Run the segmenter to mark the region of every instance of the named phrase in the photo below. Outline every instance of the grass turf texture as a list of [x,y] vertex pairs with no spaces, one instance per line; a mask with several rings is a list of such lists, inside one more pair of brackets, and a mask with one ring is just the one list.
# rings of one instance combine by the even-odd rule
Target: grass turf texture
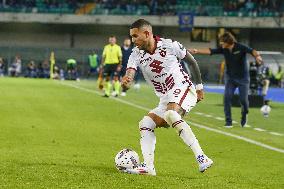
[[[198,172],[198,168],[191,151],[183,143],[173,129],[156,129],[157,140],[155,161],[158,177],[131,175],[119,173],[114,166],[114,157],[118,151],[125,147],[129,147],[140,153],[138,122],[148,112],[95,94],[62,85],[57,81],[14,78],[0,78],[0,181],[0,188],[284,188],[284,175],[283,168],[284,154],[266,149],[240,140],[202,129],[192,127],[204,150],[215,162],[214,166],[203,174]],[[197,105],[194,110],[185,118],[191,121],[239,135],[279,148],[284,149],[284,136],[272,136],[267,132],[259,132],[249,128],[241,128],[237,125],[231,130],[222,127],[224,122],[196,114],[194,112],[201,112],[215,116],[223,117],[222,96],[215,94],[206,94],[206,99]],[[263,118],[258,109],[250,109],[249,122],[252,126],[284,134],[283,122],[284,104],[272,103],[272,112],[268,119]],[[125,100],[150,109],[157,105],[158,100],[148,86],[142,85],[141,91],[130,90]],[[96,91],[96,83],[92,81],[83,81],[79,83],[73,82],[63,82]],[[240,108],[233,108],[233,117],[238,122]]]

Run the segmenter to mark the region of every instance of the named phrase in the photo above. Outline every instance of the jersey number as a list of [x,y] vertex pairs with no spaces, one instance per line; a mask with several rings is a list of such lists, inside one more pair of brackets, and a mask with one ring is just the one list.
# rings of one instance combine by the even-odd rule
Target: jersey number
[[160,74],[160,73],[164,67],[160,65],[162,64],[162,62],[155,60],[149,65],[152,69],[151,70],[151,71],[156,73],[159,74]]

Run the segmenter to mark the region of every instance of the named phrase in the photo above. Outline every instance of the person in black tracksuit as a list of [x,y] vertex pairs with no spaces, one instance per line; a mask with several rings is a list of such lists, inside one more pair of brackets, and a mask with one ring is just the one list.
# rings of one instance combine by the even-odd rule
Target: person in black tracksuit
[[234,36],[229,32],[225,32],[219,39],[220,47],[213,49],[209,48],[205,49],[188,49],[189,52],[193,54],[206,54],[210,55],[217,54],[223,54],[225,59],[225,85],[224,100],[224,104],[225,122],[226,120],[225,126],[232,127],[231,104],[231,100],[233,96],[235,89],[238,88],[239,90],[240,101],[242,106],[241,117],[241,126],[244,127],[247,123],[247,116],[249,109],[248,95],[250,78],[249,77],[249,66],[246,58],[246,54],[248,53],[255,57],[256,62],[261,65],[262,61],[262,58],[258,52],[252,48],[237,42]]

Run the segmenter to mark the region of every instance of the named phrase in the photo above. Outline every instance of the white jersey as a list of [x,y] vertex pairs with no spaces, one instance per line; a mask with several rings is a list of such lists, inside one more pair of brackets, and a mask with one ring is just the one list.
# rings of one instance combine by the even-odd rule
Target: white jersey
[[144,50],[140,50],[136,47],[133,49],[128,61],[127,69],[135,69],[140,68],[146,81],[154,87],[156,95],[159,97],[163,96],[173,89],[181,85],[187,85],[191,87],[192,83],[189,79],[189,76],[183,69],[179,61],[186,56],[186,50],[179,42],[168,39],[161,38],[155,37],[156,43],[156,48],[153,54],[148,53]]

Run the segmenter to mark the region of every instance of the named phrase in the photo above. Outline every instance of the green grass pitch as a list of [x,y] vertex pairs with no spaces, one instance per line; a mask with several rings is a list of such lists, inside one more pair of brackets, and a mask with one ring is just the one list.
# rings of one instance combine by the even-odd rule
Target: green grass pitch
[[[139,92],[131,89],[126,97],[119,97],[118,100],[103,98],[98,94],[95,81],[67,82],[34,79],[12,78],[0,78],[0,188],[142,188],[179,188],[246,188],[284,188],[284,153],[272,150],[241,140],[194,126],[192,128],[206,154],[214,160],[214,166],[203,174],[199,173],[197,164],[190,149],[186,147],[173,129],[156,129],[157,140],[155,161],[157,177],[124,174],[117,171],[114,165],[114,158],[117,152],[123,148],[128,147],[133,149],[141,155],[139,140],[138,122],[148,112],[138,107],[152,109],[157,105],[158,100],[149,86],[143,85]],[[207,93],[204,101],[198,104],[185,119],[190,122],[200,124],[216,130],[237,135],[280,149],[284,150],[284,104],[272,103],[272,111],[269,118],[263,118],[258,108],[250,108],[249,123],[251,128],[240,128],[239,124],[234,124],[235,127],[231,129],[223,128],[224,121],[214,118],[223,116],[222,95]],[[233,108],[233,119],[239,123],[240,113],[240,108]],[[263,129],[263,131],[258,131],[254,128]],[[132,103],[131,105],[124,104],[127,102]],[[282,136],[275,135],[276,132]]]

